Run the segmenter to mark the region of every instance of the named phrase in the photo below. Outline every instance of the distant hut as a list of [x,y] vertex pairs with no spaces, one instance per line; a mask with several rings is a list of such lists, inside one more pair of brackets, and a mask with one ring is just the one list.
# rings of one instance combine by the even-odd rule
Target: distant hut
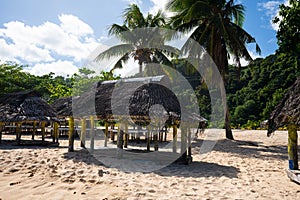
[[[286,125],[288,129],[288,141],[289,145],[288,149],[289,161],[289,169],[294,170],[298,170],[298,146],[297,142],[298,138],[297,131],[297,127],[300,127],[300,77],[298,77],[295,83],[290,87],[288,91],[284,96],[281,102],[277,105],[275,109],[271,114],[269,119],[268,136],[278,128]],[[298,177],[298,181],[300,184],[300,177]],[[292,176],[288,170],[288,175]]]
[[64,97],[62,98],[56,99],[51,105],[51,106],[56,112],[58,117],[63,118],[68,117],[73,115],[72,108],[72,97]]
[[27,124],[29,123],[33,125],[33,130],[32,139],[34,139],[34,135],[36,127],[35,127],[37,123],[41,122],[42,132],[42,141],[44,141],[45,133],[45,124],[51,121],[56,120],[56,114],[54,110],[48,105],[46,101],[44,101],[36,91],[21,91],[23,92],[10,93],[5,95],[0,98],[0,120],[1,124],[5,127],[5,125],[10,124],[15,124],[18,144],[21,140],[21,134],[22,124]]

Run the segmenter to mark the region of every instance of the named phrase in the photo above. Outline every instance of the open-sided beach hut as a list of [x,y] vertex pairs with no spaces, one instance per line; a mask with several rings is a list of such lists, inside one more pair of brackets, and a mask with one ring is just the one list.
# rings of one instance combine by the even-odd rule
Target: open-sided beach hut
[[[154,121],[155,116],[160,117],[164,116],[165,120],[163,120],[165,124],[159,127],[169,126],[173,126],[173,137],[177,137],[177,128],[180,124],[181,106],[175,94],[169,89],[166,77],[162,75],[160,76],[137,78],[129,78],[125,79],[99,82],[95,88],[94,92],[88,92],[82,95],[77,101],[74,108],[81,117],[87,116],[90,111],[89,105],[95,105],[95,114],[99,120],[105,121],[105,145],[107,144],[108,132],[108,126],[117,123],[122,124],[127,131],[129,126],[145,127]],[[121,130],[117,132],[118,137],[117,144],[119,148],[127,147],[128,141],[128,132]],[[191,138],[187,136],[185,141],[181,141],[183,154],[187,154],[188,144],[191,144]],[[158,141],[163,138],[161,134],[155,134],[153,139],[154,141],[154,149],[158,150],[157,140]],[[147,150],[150,150],[150,138],[147,132],[146,134],[147,142]],[[191,114],[190,117],[196,120],[203,119],[199,116],[198,118]],[[158,130],[159,133],[163,133],[163,130]],[[123,124],[122,119],[126,119]],[[191,153],[187,156],[191,157]],[[162,121],[159,118],[158,121]]]
[[[289,169],[292,170],[298,170],[298,143],[297,145],[298,138],[297,131],[297,127],[300,127],[300,77],[298,77],[294,84],[290,87],[288,91],[284,96],[282,100],[276,107],[274,111],[272,112],[268,121],[269,125],[268,130],[268,136],[278,128],[283,126],[287,126],[288,130],[288,147]],[[288,171],[288,176],[296,178],[300,184],[300,177],[292,174],[292,171]],[[296,173],[300,174],[299,172]]]
[[29,123],[33,125],[32,139],[34,139],[34,136],[37,123],[41,123],[42,135],[42,141],[44,141],[45,133],[45,123],[56,120],[56,114],[50,105],[48,105],[46,101],[41,98],[39,94],[35,91],[20,91],[22,92],[10,93],[5,95],[0,98],[0,122],[4,128],[7,125],[12,125],[15,127],[18,144],[21,140],[21,132],[22,124]]

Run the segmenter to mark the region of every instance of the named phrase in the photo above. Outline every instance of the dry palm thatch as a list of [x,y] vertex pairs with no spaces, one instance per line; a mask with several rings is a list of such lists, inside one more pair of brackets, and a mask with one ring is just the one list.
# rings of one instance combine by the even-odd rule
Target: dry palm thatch
[[72,97],[64,97],[56,100],[51,104],[51,106],[56,112],[59,117],[68,117],[73,115],[72,108]]
[[152,114],[157,116],[165,114],[170,116],[172,112],[180,116],[180,105],[177,98],[173,92],[159,82],[163,80],[159,80],[158,82],[152,80],[147,83],[138,86],[136,82],[143,81],[143,79],[135,80],[130,79],[130,82],[128,78],[126,82],[117,82],[99,83],[96,94],[96,112],[99,117],[103,118],[112,117],[113,114],[119,116],[124,115],[125,111],[129,111],[128,115],[129,114],[134,121],[139,121],[142,123],[150,121],[150,111],[151,107],[156,105],[160,105],[161,110],[154,110]]
[[298,126],[300,126],[300,77],[298,77],[298,78],[294,84],[290,87],[288,91],[285,95],[282,100],[276,107],[274,111],[272,112],[268,121],[269,125],[268,130],[268,136],[278,128],[288,124],[289,123],[293,123]]
[[36,91],[21,91],[23,92],[10,93],[5,95],[0,98],[0,122],[21,122],[28,121],[26,122],[35,121],[45,121],[56,120],[56,113],[47,102],[42,99]]
[[[169,89],[167,80],[165,76],[153,76],[155,77],[132,78],[110,81],[99,82],[93,91],[89,91],[76,100],[76,112],[85,117],[94,108],[89,108],[89,105],[93,105],[92,101],[94,101],[95,109],[95,114],[101,119],[111,121],[115,121],[114,117],[128,117],[130,116],[133,121],[143,124],[147,123],[151,120],[151,116],[155,115],[160,116],[164,115],[168,116],[169,120],[181,117],[181,106],[175,94]],[[199,116],[189,115],[197,120],[203,119]],[[155,106],[159,104],[159,108]],[[157,108],[153,110],[153,106]]]

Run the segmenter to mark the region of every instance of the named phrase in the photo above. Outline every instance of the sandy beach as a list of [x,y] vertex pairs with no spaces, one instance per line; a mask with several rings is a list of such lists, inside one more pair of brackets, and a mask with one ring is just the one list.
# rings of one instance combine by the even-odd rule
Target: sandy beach
[[[5,141],[6,135],[3,136],[4,140],[0,146],[0,200],[21,199],[142,199],[300,199],[300,185],[290,181],[285,172],[288,166],[287,155],[287,131],[277,131],[273,136],[268,138],[265,131],[250,131],[234,130],[235,141],[220,139],[209,154],[203,158],[199,155],[199,149],[203,140],[201,135],[193,143],[193,163],[189,165],[174,164],[159,170],[150,173],[132,172],[123,172],[117,169],[106,167],[94,158],[86,151],[78,151],[68,153],[67,144],[67,139],[60,141],[60,147],[35,147],[13,146]],[[75,146],[80,147],[77,140]]]

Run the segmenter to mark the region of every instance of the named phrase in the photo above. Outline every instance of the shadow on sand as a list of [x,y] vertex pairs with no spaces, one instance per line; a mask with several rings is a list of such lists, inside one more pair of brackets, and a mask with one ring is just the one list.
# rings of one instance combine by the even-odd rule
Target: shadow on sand
[[[273,145],[267,146],[261,142],[257,142],[241,140],[236,140],[220,139],[216,144],[213,149],[215,151],[237,154],[241,157],[246,158],[253,157],[261,159],[272,158],[284,160],[288,159],[287,158],[287,146],[281,145]],[[194,143],[192,145],[193,150],[195,151],[199,150],[203,142],[204,141],[200,139],[196,139]]]
[[[230,178],[237,178],[237,174],[240,172],[238,168],[231,166],[225,166],[214,163],[212,163],[195,161],[188,165],[172,163],[167,166],[163,166],[158,169],[153,171],[145,172],[143,173],[155,173],[161,176],[166,176],[189,177],[219,177],[224,176]],[[91,154],[86,149],[82,149],[74,152],[67,152],[63,155],[65,159],[71,159],[77,162],[84,162],[90,165],[105,166],[119,169],[120,171],[129,172],[136,172],[140,171],[137,165],[132,168],[131,170],[127,168],[124,170],[123,166],[119,167],[115,167],[112,165],[105,165]],[[149,162],[149,159],[145,160],[145,161],[141,160],[139,161],[144,163],[141,167]],[[124,163],[124,157],[119,163]],[[115,158],[114,162],[118,162],[116,159]],[[146,157],[147,153],[144,153]],[[129,162],[128,160],[125,162]],[[139,164],[141,163],[136,163]]]

